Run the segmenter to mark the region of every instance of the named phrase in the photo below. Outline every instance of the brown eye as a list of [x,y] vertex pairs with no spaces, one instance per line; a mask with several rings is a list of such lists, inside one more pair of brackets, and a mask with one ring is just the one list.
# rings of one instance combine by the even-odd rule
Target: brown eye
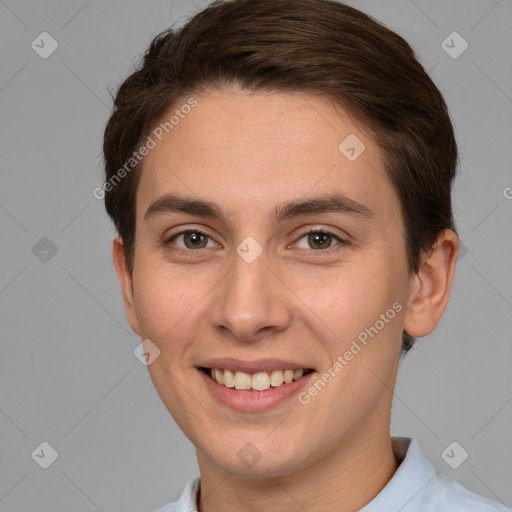
[[[210,237],[206,234],[200,231],[196,230],[190,230],[186,231],[183,231],[172,236],[167,243],[172,243],[176,245],[181,248],[183,248],[183,246],[175,243],[182,240],[185,250],[186,249],[199,249],[206,248]],[[215,244],[212,242],[214,247]]]
[[334,246],[344,242],[340,237],[334,234],[327,231],[315,230],[317,231],[310,231],[306,233],[301,236],[300,240],[307,238],[306,243],[301,245],[300,241],[295,244],[298,247],[302,249],[311,250],[311,249],[319,251],[329,249]]
[[308,242],[312,248],[324,249],[329,247],[332,240],[331,234],[324,233],[318,232],[320,233],[310,233],[308,236]]
[[197,232],[189,232],[184,234],[184,241],[187,248],[202,248],[206,246],[207,236]]

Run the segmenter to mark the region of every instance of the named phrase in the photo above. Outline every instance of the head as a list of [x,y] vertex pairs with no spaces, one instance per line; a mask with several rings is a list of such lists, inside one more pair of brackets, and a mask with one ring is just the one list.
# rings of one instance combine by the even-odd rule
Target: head
[[[160,356],[148,367],[155,386],[172,415],[203,455],[229,471],[252,472],[224,449],[226,441],[242,447],[248,440],[259,447],[272,471],[285,473],[307,460],[317,460],[356,433],[378,423],[385,432],[398,360],[418,338],[434,330],[448,302],[458,248],[451,204],[451,191],[458,156],[454,135],[444,98],[415,57],[411,47],[398,35],[354,8],[327,0],[247,0],[215,1],[179,29],[170,29],[154,38],[139,68],[121,84],[104,136],[106,183],[100,192],[120,237],[114,241],[114,260],[121,282],[128,319],[133,330],[159,348]],[[203,365],[224,358],[248,361],[277,359],[307,369],[308,386],[302,389],[302,400],[256,411],[221,410],[206,391]],[[306,444],[312,432],[323,432],[318,441]],[[268,435],[269,430],[286,417],[279,429]]]

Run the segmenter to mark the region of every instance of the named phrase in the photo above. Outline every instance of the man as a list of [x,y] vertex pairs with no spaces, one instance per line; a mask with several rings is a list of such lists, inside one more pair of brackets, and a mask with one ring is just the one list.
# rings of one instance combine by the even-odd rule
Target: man
[[143,339],[152,382],[169,412],[196,448],[201,476],[189,482],[179,502],[162,507],[161,512],[180,511],[318,510],[355,511],[504,511],[506,507],[474,494],[454,482],[439,478],[413,439],[390,437],[390,409],[400,355],[435,328],[447,306],[459,247],[452,214],[451,191],[457,160],[456,142],[444,99],[403,39],[364,14],[341,3],[327,0],[237,0],[213,2],[179,30],[169,30],[154,39],[140,67],[121,85],[105,132],[104,149],[106,166],[105,203],[119,233],[112,247],[130,327]]

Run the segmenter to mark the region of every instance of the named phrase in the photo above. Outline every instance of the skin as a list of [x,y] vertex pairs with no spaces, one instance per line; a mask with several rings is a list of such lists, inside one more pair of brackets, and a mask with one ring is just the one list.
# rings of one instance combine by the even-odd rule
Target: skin
[[[160,350],[160,356],[147,368],[158,393],[176,422],[195,446],[201,475],[200,511],[296,510],[349,512],[359,510],[380,492],[397,470],[390,439],[390,411],[404,328],[411,336],[422,337],[434,330],[447,305],[459,246],[457,235],[448,229],[439,235],[436,245],[424,258],[419,274],[409,274],[399,201],[385,174],[380,148],[341,107],[316,96],[289,93],[251,94],[218,90],[196,97],[198,104],[145,158],[136,198],[136,236],[133,275],[127,269],[121,240],[113,240],[113,260],[119,276],[129,325],[143,339],[150,339]],[[302,404],[294,397],[267,411],[258,413],[238,412],[214,400],[195,366],[209,357],[232,357],[242,359],[272,357],[301,362],[323,374],[346,351],[358,334],[374,324],[397,301],[403,308],[308,404]],[[278,203],[324,195],[336,191],[371,209],[373,218],[338,212],[306,214],[273,224],[269,214]],[[170,192],[217,202],[225,213],[224,221],[177,212],[160,213],[145,221],[147,207],[163,195]],[[355,134],[367,147],[355,161],[349,161],[337,148],[349,134]],[[249,235],[258,242],[264,251],[250,264],[237,254],[236,247]],[[198,227],[208,235],[199,249],[185,235],[165,244],[176,231]],[[236,454],[249,442],[256,446],[262,458],[247,468]],[[332,239],[308,242],[307,228],[333,232],[347,243]]]

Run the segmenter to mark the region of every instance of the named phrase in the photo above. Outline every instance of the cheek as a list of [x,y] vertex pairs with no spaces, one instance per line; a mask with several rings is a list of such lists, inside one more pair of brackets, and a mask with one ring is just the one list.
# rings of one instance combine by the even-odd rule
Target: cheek
[[191,276],[192,270],[187,269],[185,273],[181,273],[172,268],[153,263],[144,265],[140,265],[138,271],[134,273],[134,306],[139,324],[141,336],[151,339],[162,351],[174,354],[180,350],[197,328],[199,320],[198,316],[203,317],[205,301],[211,286],[208,276],[195,273]]
[[326,279],[320,281],[313,279],[303,280],[301,285],[302,291],[300,295],[305,298],[304,302],[310,307],[315,316],[327,326],[331,332],[341,338],[346,339],[357,334],[357,329],[363,327],[374,318],[387,303],[389,294],[388,283],[381,277],[385,275],[383,270],[370,267],[352,269],[347,266],[338,268],[329,274]]
[[172,280],[155,265],[140,265],[134,273],[134,305],[142,335],[156,342],[162,341],[184,313],[187,303],[187,299],[183,292],[183,287],[177,279]]
[[392,271],[388,261],[381,258],[370,265],[340,268],[331,274],[327,280],[319,282],[312,279],[309,283],[303,282],[302,296],[307,298],[303,301],[310,308],[310,313],[305,313],[310,317],[311,330],[315,332],[332,361],[346,354],[350,360],[357,358],[358,362],[355,366],[374,364],[379,361],[386,365],[385,361],[393,360],[400,345],[403,319],[403,307],[402,303],[403,291],[399,281]]
[[145,278],[137,286],[134,282],[134,305],[142,335],[151,339],[155,338],[157,339],[162,337],[162,332],[166,325],[168,330],[172,324],[172,320],[169,317],[172,312],[171,305],[177,303],[172,300],[172,296],[166,292],[164,288],[156,282]]

